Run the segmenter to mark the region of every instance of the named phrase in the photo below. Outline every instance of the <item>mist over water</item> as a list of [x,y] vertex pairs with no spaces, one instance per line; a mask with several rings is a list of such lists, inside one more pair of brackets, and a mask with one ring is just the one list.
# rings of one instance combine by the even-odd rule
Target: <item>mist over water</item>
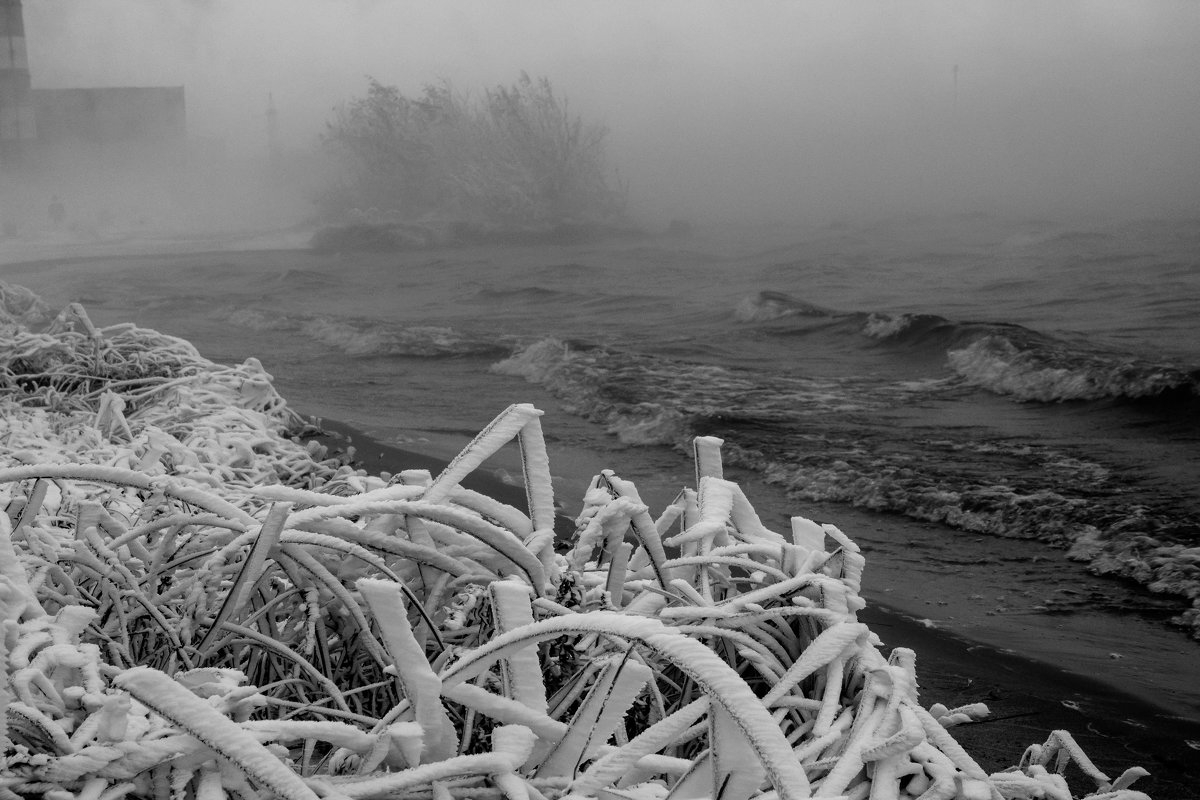
[[[521,72],[549,77],[574,110],[609,127],[609,162],[629,185],[632,210],[643,223],[655,226],[675,217],[697,221],[846,220],[968,211],[1065,219],[1189,213],[1200,206],[1200,52],[1200,7],[1188,2],[770,3],[662,2],[484,3],[443,4],[293,0],[163,2],[30,0],[25,5],[30,68],[34,87],[184,85],[193,163],[204,163],[164,201],[179,208],[171,225],[278,224],[312,211],[302,199],[324,178],[310,155],[333,107],[365,92],[366,75],[410,93],[442,78],[467,92],[514,81]],[[263,182],[247,166],[265,161],[267,94],[277,105],[280,142],[295,159],[284,181]],[[150,194],[145,182],[107,177],[118,192]]]

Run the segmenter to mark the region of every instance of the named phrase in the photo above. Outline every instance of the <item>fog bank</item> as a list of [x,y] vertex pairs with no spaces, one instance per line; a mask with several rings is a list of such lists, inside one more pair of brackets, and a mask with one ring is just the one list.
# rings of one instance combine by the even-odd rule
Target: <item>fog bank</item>
[[415,94],[424,83],[446,78],[462,89],[513,82],[521,71],[547,76],[581,114],[608,124],[611,164],[629,184],[634,209],[653,221],[674,218],[794,219],[970,211],[1051,215],[1187,213],[1200,206],[1200,6],[1190,2],[878,2],[708,2],[704,0],[414,3],[377,0],[156,0],[25,0],[30,69],[35,87],[181,84],[186,86],[189,135],[225,153],[256,158],[265,156],[267,94],[279,108],[280,140],[289,153],[312,149],[333,106],[365,90],[367,75]]

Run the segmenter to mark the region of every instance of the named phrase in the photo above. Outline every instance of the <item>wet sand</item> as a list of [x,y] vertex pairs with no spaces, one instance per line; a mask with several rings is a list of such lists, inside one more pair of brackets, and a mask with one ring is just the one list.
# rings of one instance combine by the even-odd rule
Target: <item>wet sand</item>
[[[915,650],[922,703],[927,706],[940,702],[949,707],[985,701],[992,712],[988,719],[951,728],[952,734],[985,769],[992,773],[1015,765],[1028,745],[1044,743],[1053,730],[1069,730],[1098,768],[1114,780],[1128,767],[1140,766],[1152,773],[1132,787],[1160,800],[1193,800],[1200,795],[1200,716],[1190,704],[1200,672],[1200,647],[1180,637],[1165,636],[1169,641],[1182,640],[1179,661],[1184,674],[1166,676],[1155,702],[1152,691],[1129,682],[1130,691],[1121,689],[1110,670],[1074,671],[1023,655],[1022,641],[994,645],[954,632],[955,610],[964,618],[987,618],[987,602],[944,603],[927,599],[938,596],[938,582],[913,574],[911,557],[898,566],[887,552],[896,542],[871,530],[887,524],[894,535],[895,520],[857,512],[824,515],[855,537],[868,557],[863,593],[870,605],[859,615],[884,642],[884,651],[903,646]],[[354,447],[353,463],[373,473],[425,468],[436,475],[445,462],[442,458],[382,443],[346,424],[323,419],[324,443],[335,451]],[[464,485],[520,507],[525,502],[524,489],[482,469],[465,480]],[[1057,643],[1042,641],[1033,652],[1083,648],[1071,635],[1062,635]],[[955,576],[957,594],[968,586],[986,592],[989,588],[966,572]],[[1095,790],[1082,774],[1067,772],[1074,792],[1081,795]],[[1089,619],[1085,612],[1078,613],[1085,626],[1104,628],[1103,619]],[[570,535],[571,520],[561,515],[557,524],[560,534]],[[1182,692],[1190,683],[1192,691],[1169,705],[1173,685]],[[985,632],[991,638],[1004,637],[1009,624]],[[988,555],[985,551],[975,565],[986,571]],[[753,503],[757,499],[752,486],[747,489]]]

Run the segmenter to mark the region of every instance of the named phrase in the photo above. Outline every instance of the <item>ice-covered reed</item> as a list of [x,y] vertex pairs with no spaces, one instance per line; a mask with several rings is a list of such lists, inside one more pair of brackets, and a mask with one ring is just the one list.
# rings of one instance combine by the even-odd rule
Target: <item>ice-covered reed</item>
[[[34,796],[53,798],[390,797],[549,799],[561,798],[922,798],[1145,797],[1128,786],[1144,772],[1133,768],[1113,781],[1097,769],[1064,731],[1029,749],[1014,770],[987,775],[946,729],[986,713],[982,705],[954,709],[920,704],[912,651],[881,653],[877,637],[857,619],[864,559],[852,540],[834,527],[797,517],[783,534],[766,527],[739,486],[722,478],[719,439],[696,440],[697,481],[655,516],[629,482],[606,470],[587,488],[572,540],[555,541],[555,506],[539,411],[525,404],[509,407],[436,477],[421,472],[369,476],[288,437],[299,424],[256,361],[229,368],[207,362],[184,341],[127,326],[97,330],[77,306],[47,324],[29,296],[2,286],[5,336],[0,348],[0,504],[0,701],[0,800]],[[527,504],[519,509],[463,488],[459,482],[491,455],[515,440],[523,456]],[[1095,781],[1090,788],[1069,787],[1061,772],[1069,760]]]

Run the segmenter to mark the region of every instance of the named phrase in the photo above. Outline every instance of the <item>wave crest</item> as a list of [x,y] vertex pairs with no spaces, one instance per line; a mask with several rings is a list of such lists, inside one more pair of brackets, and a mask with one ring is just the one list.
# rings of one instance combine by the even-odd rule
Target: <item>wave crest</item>
[[1136,399],[1156,397],[1180,389],[1196,390],[1196,376],[1172,365],[1134,360],[1116,355],[1083,352],[1045,342],[1039,346],[1023,347],[1006,336],[993,334],[984,336],[959,349],[948,351],[948,362],[954,371],[973,385],[1023,401],[1053,402],[1125,398]]
[[254,331],[288,330],[294,327],[294,322],[285,316],[271,313],[266,310],[254,307],[230,308],[220,310],[216,316],[234,325]]
[[448,327],[431,326],[387,327],[374,322],[352,322],[329,318],[318,318],[306,322],[301,328],[304,334],[315,340],[355,357],[392,356],[427,357],[447,357],[491,354],[504,349],[500,343],[473,338]]
[[796,320],[785,324],[790,332],[794,329],[812,330],[812,319],[832,320],[842,324],[821,327],[832,335],[860,337],[860,347],[883,345],[945,359],[952,372],[969,385],[1024,402],[1096,401],[1110,399],[1140,400],[1179,395],[1191,402],[1200,396],[1200,370],[1190,370],[1172,361],[1144,358],[1100,347],[1080,336],[1069,339],[1049,335],[1014,323],[958,321],[930,313],[832,312],[778,292],[764,291],[740,301],[733,313],[742,322],[769,323],[781,320]]
[[837,312],[799,299],[782,292],[772,291],[760,291],[757,295],[745,297],[735,306],[734,315],[737,320],[743,322],[765,322],[792,317],[829,317],[838,316]]
[[627,445],[675,445],[687,440],[690,428],[688,415],[667,405],[639,399],[638,386],[647,369],[637,356],[618,356],[601,349],[574,348],[559,339],[546,338],[519,350],[508,358],[493,365],[490,370],[497,374],[517,376],[547,388],[562,404],[566,411],[606,426],[606,431]]

